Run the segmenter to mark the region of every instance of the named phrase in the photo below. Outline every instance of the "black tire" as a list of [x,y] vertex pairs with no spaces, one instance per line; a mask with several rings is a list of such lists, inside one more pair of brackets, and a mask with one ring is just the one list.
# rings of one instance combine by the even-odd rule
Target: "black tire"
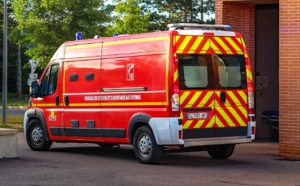
[[154,136],[151,130],[148,126],[140,126],[142,127],[138,128],[134,135],[133,142],[134,153],[136,157],[141,163],[148,164],[152,164],[156,163],[162,158],[163,154],[163,147],[158,145],[157,144],[155,140]]
[[226,159],[230,157],[233,153],[235,148],[235,145],[233,144],[231,145],[223,145],[217,146],[215,150],[212,150],[208,151],[208,153],[212,158],[217,159]]
[[41,151],[45,151],[49,149],[51,147],[52,143],[51,141],[47,141],[45,137],[45,133],[43,128],[40,121],[36,119],[29,121],[26,131],[26,139],[27,143],[32,150]]

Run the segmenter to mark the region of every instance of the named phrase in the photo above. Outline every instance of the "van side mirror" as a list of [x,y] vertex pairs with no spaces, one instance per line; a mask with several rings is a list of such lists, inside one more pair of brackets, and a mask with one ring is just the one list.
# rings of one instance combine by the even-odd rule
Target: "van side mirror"
[[30,96],[34,98],[40,97],[39,96],[39,86],[37,82],[38,81],[33,81],[31,85],[31,91]]

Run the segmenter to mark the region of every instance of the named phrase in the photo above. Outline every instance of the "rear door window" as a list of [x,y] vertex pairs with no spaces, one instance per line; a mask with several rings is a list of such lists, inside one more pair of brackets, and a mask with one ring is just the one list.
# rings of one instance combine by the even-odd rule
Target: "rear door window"
[[215,72],[217,75],[218,81],[216,81],[216,88],[224,89],[224,88],[228,89],[233,88],[246,88],[246,75],[244,57],[243,55],[213,55],[214,61]]
[[243,55],[227,55],[195,54],[178,54],[178,58],[179,62],[178,65],[180,90],[199,89],[213,89],[211,88],[220,89],[243,88],[246,88],[246,75],[244,57]]
[[209,70],[212,63],[212,60],[211,55],[195,55],[179,54],[178,56],[179,62],[178,66],[179,70],[179,75],[180,87],[182,90],[191,89],[201,89],[212,88],[209,83],[211,78],[210,75],[210,70]]

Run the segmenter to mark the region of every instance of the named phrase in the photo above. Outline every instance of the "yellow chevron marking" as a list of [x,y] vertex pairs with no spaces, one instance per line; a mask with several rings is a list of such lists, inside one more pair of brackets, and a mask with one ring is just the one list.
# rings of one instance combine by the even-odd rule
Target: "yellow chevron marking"
[[191,92],[184,92],[180,97],[180,104],[182,104],[188,96],[190,93]]
[[209,39],[201,50],[200,54],[205,54],[208,49],[210,48],[210,44]]
[[[236,111],[235,109],[230,109],[231,114],[232,114],[241,126],[246,126],[246,123],[245,125],[244,121]],[[244,108],[240,107],[239,108],[239,109],[244,110]]]
[[252,81],[253,79],[251,70],[247,69],[246,70],[247,72],[246,73],[248,78]]
[[218,47],[211,41],[210,40],[210,45],[213,50],[214,50],[216,54],[222,54],[222,53]]
[[215,121],[215,117],[212,117],[212,118],[209,122],[207,126],[204,128],[212,128],[213,124],[214,126]]
[[185,49],[192,37],[193,36],[186,36],[184,40],[180,45],[177,50],[176,53],[183,53],[184,48]]
[[193,127],[196,128],[201,128],[201,127],[205,121],[206,120],[199,120],[195,126]]
[[[209,92],[206,94],[206,95],[197,106],[198,107],[203,107],[204,105],[205,104],[206,104],[208,100],[209,100],[213,93],[213,91]],[[209,105],[212,107],[213,107],[214,101],[211,101],[213,102]]]
[[237,106],[240,105],[242,105],[242,102],[241,104],[239,100],[232,91],[227,91],[227,94],[233,101]]
[[196,102],[198,98],[201,94],[201,92],[196,92],[192,98],[190,100],[187,105],[187,107],[192,107],[192,105]]
[[174,81],[175,83],[178,78],[178,70],[177,68],[174,74]]
[[196,49],[197,49],[204,37],[197,37],[196,41],[195,41],[190,49],[190,51],[194,53]]
[[247,102],[247,96],[245,92],[243,91],[238,91],[238,93],[244,101],[246,104]]
[[[223,109],[220,109],[220,107],[216,107],[217,110],[225,121],[229,124],[230,127],[235,127],[234,123],[230,118],[224,111]],[[222,123],[220,119],[218,117],[218,121],[217,119],[216,121],[219,127],[219,125],[218,123]],[[222,124],[223,126],[224,128],[224,124]]]
[[[243,54],[243,53],[242,49],[238,47],[235,43],[230,37],[227,37],[225,38],[237,52],[239,54]],[[238,41],[240,40],[238,39],[237,39]]]
[[233,53],[227,45],[223,42],[221,38],[217,37],[215,39],[222,47],[228,54],[233,54]]
[[216,123],[219,128],[225,128],[225,126],[217,116],[216,117]]
[[[246,48],[246,46],[245,42],[243,38],[241,38],[241,42],[244,48]],[[247,53],[246,51],[244,55],[245,55],[245,58],[248,58],[249,57]]]
[[187,120],[183,126],[183,129],[188,129],[192,122],[192,120]]

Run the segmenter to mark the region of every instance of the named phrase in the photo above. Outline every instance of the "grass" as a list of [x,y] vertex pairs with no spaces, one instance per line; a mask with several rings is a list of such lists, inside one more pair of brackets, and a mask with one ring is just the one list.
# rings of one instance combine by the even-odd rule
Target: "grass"
[[2,123],[2,116],[0,116],[0,128],[21,128],[23,124],[23,116],[21,115],[7,115],[7,123],[5,124]]
[[[22,127],[23,123],[23,115],[7,115],[6,118],[6,124],[3,124],[2,121],[2,115],[0,115],[0,128],[18,128]],[[17,98],[17,95],[13,93],[8,93],[7,96],[7,106],[27,106],[29,98],[28,94],[24,94],[21,98]],[[1,98],[0,105],[1,107],[2,105],[2,100]],[[0,94],[0,95],[2,99],[2,94]]]
[[[29,99],[29,95],[27,94],[22,95],[22,97],[20,98],[17,97],[17,94],[13,93],[8,93],[7,98],[7,106],[27,106]],[[2,101],[0,102],[0,106],[2,106]],[[2,99],[2,94],[0,94],[1,98],[1,101]]]

